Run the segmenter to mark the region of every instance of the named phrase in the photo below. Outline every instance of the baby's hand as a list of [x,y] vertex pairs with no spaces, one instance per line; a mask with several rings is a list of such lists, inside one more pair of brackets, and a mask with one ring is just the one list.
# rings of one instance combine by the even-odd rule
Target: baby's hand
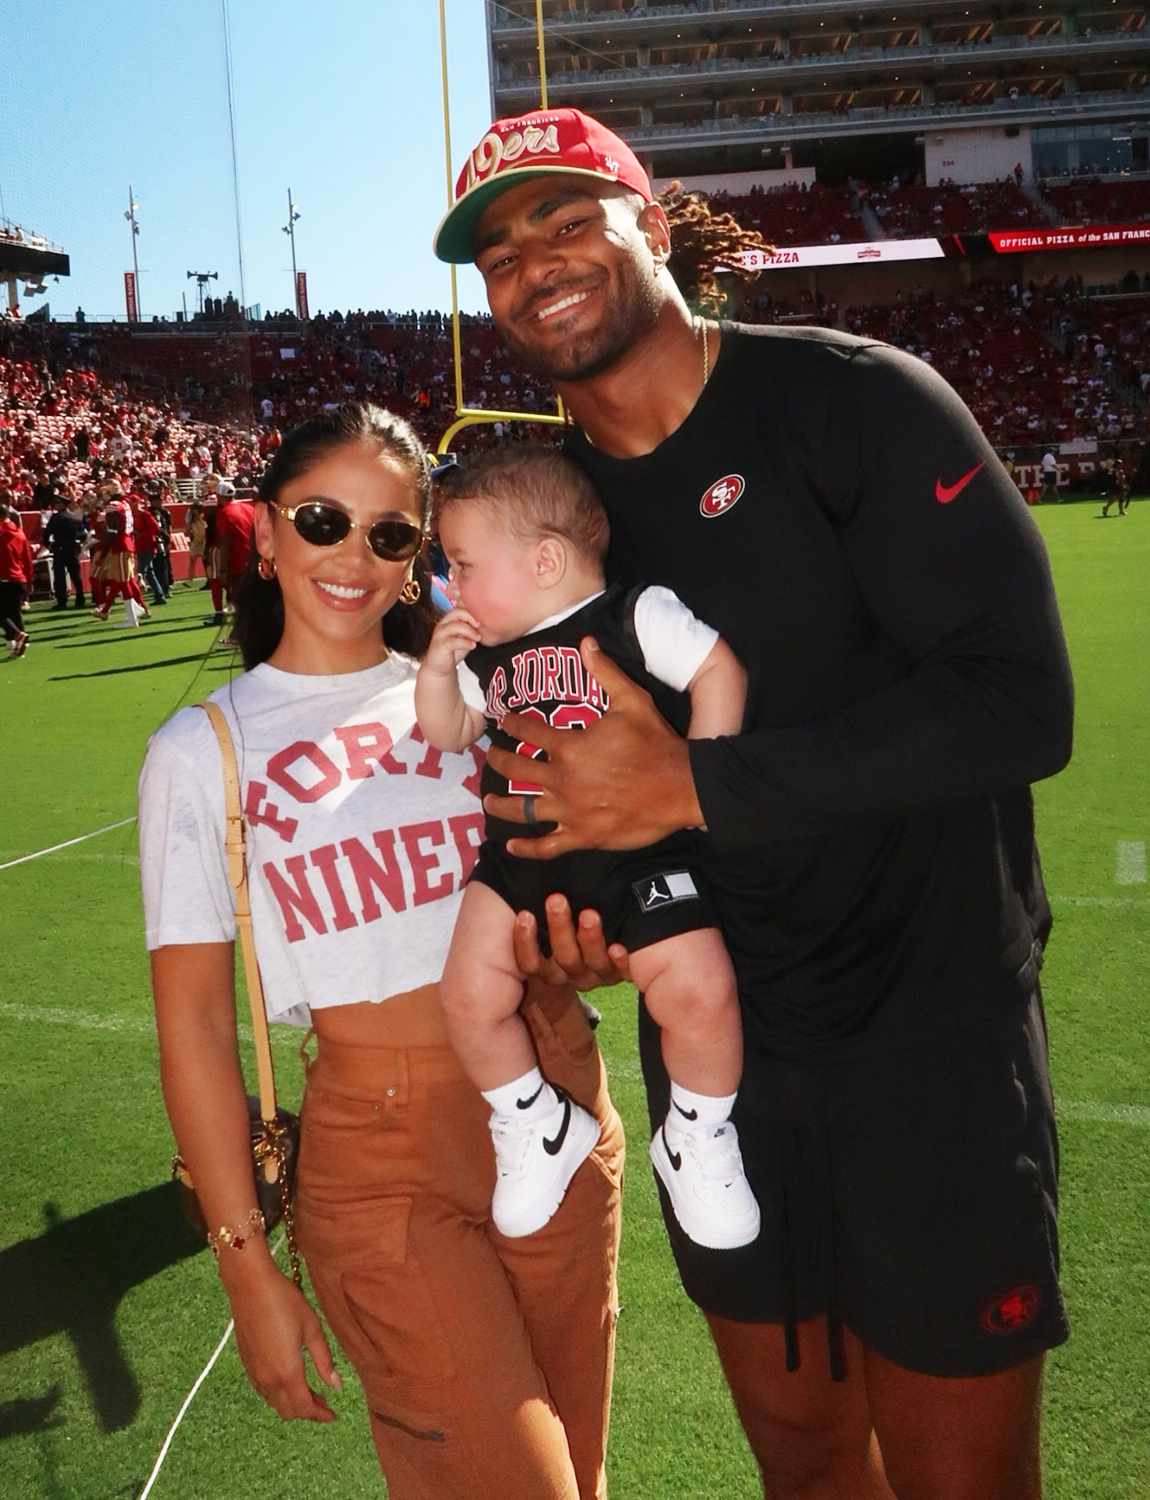
[[469,612],[457,606],[442,616],[435,629],[421,668],[437,676],[453,675],[459,663],[480,641],[478,622]]

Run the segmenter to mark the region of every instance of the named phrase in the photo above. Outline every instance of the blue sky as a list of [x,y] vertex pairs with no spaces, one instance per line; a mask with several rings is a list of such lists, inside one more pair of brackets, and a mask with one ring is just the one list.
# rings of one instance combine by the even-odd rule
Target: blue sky
[[[221,0],[54,0],[41,7],[4,6],[0,29],[5,84],[0,95],[0,190],[5,216],[59,243],[71,256],[72,276],[47,286],[54,316],[69,316],[78,303],[91,315],[124,313],[123,272],[131,267],[130,233],[123,217],[130,181],[139,204],[141,301],[144,317],[195,307],[195,285],[185,271],[219,270],[212,291],[240,293]],[[311,309],[450,306],[449,273],[431,255],[430,238],[446,203],[436,0],[229,0],[246,298],[267,310],[289,306],[291,285],[286,189],[290,184],[302,215],[297,227],[297,263],[308,272]],[[482,0],[448,0],[454,170],[485,130],[490,108]],[[483,307],[482,286],[471,271],[459,283],[464,308]],[[23,301],[25,314],[43,298]]]

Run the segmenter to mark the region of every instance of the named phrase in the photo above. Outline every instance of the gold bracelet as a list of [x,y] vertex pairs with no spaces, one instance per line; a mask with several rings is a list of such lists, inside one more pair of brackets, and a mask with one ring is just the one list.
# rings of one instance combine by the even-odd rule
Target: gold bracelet
[[264,1216],[259,1209],[251,1209],[242,1225],[232,1227],[222,1226],[214,1233],[208,1232],[207,1241],[217,1261],[223,1249],[243,1250],[251,1237],[257,1234],[263,1235],[266,1231]]

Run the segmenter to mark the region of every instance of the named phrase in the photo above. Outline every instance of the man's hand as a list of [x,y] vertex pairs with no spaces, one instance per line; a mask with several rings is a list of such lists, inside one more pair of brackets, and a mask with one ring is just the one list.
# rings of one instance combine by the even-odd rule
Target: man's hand
[[540,948],[535,917],[529,912],[518,912],[513,931],[515,961],[523,975],[557,986],[572,986],[581,992],[624,982],[630,978],[628,951],[622,944],[606,944],[599,912],[591,910],[582,911],[576,928],[568,901],[562,895],[552,894],[545,903],[551,957],[544,957]]
[[[686,741],[674,732],[658,712],[649,694],[637,685],[588,636],[581,644],[582,661],[610,697],[608,713],[583,731],[558,730],[524,715],[508,714],[500,725],[510,737],[537,745],[546,752],[547,761],[529,761],[530,779],[544,789],[534,800],[537,821],[556,823],[555,831],[536,839],[510,839],[507,852],[521,858],[548,859],[578,848],[617,850],[645,847],[681,829],[701,826],[704,820],[694,789]],[[488,813],[511,822],[525,823],[523,796],[487,796],[484,804]],[[489,762],[500,775],[509,778],[524,776],[524,758],[494,747],[489,752]]]

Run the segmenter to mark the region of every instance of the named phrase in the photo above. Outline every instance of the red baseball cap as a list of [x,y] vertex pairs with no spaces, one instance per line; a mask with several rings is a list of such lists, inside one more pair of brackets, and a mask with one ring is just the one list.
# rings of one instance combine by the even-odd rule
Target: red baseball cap
[[433,246],[437,258],[449,263],[468,263],[474,260],[473,233],[481,215],[496,197],[526,179],[557,174],[567,174],[618,183],[642,195],[647,202],[654,199],[649,178],[630,148],[603,124],[576,108],[558,108],[495,121],[469,157],[456,182],[455,202],[436,231]]

